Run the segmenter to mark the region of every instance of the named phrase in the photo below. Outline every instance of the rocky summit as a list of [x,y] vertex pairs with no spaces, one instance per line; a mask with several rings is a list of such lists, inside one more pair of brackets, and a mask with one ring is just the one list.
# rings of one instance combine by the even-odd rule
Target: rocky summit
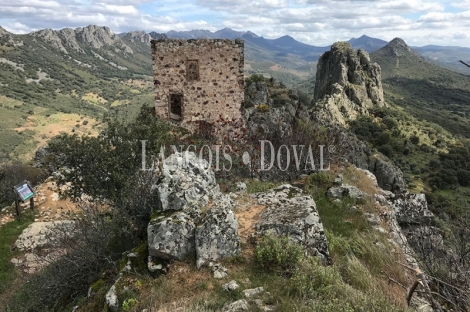
[[331,122],[346,126],[346,121],[355,119],[360,115],[368,115],[368,108],[375,106],[382,107],[386,105],[384,99],[381,78],[381,70],[378,64],[371,62],[370,58],[367,52],[363,50],[354,50],[350,44],[346,42],[338,42],[332,45],[331,49],[323,54],[318,61],[314,95],[315,105],[313,109],[313,117],[318,120]]

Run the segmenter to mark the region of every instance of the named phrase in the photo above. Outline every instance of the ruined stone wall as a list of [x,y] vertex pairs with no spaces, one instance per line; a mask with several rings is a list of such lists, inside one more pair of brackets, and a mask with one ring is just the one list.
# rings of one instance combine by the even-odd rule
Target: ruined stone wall
[[156,112],[159,117],[170,121],[193,131],[197,121],[203,120],[209,122],[217,121],[221,118],[239,120],[242,116],[241,109],[243,105],[244,93],[244,77],[243,73],[244,61],[244,44],[242,40],[210,39],[163,39],[159,40],[152,40],[152,51],[156,106]]

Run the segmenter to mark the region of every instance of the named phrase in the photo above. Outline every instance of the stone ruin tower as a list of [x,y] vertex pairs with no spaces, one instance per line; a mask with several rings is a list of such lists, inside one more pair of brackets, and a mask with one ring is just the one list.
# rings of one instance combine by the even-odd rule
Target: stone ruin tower
[[168,39],[151,40],[152,51],[156,115],[163,119],[194,132],[200,122],[216,123],[222,120],[242,120],[242,112],[244,96],[244,42],[240,39],[233,40],[221,39]]

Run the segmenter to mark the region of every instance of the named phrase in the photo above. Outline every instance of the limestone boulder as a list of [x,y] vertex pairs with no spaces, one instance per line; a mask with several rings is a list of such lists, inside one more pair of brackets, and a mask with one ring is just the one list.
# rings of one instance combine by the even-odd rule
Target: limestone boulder
[[[181,260],[188,256],[196,256],[198,267],[208,262],[236,255],[240,252],[240,244],[238,234],[238,223],[233,210],[233,202],[229,196],[221,193],[214,174],[207,161],[199,158],[192,152],[188,153],[175,153],[164,160],[161,169],[162,178],[154,187],[157,191],[161,202],[154,214],[147,228],[149,253],[154,262],[158,259],[172,259]],[[156,266],[149,263],[149,268]]]
[[312,196],[303,194],[301,189],[288,184],[277,187],[265,192],[257,193],[254,196],[259,204],[267,206],[260,214],[260,220],[256,226],[257,235],[260,236],[267,234],[271,234],[279,236],[283,235],[287,235],[291,241],[304,247],[307,255],[317,256],[328,264],[331,260],[327,241],[321,220]]
[[196,210],[190,211],[181,211],[169,214],[162,214],[152,219],[147,228],[148,234],[148,239],[149,255],[163,259],[170,259],[183,260],[186,256],[194,255],[195,251],[195,243],[194,234],[195,236],[196,223],[199,218],[200,211]]
[[238,234],[238,222],[232,209],[231,205],[213,207],[213,208],[207,211],[201,221],[201,225],[197,227],[195,239],[196,245],[197,267],[199,268],[206,263],[217,260],[222,258],[235,256],[240,253],[240,240]]
[[161,173],[163,178],[156,187],[158,191],[161,203],[160,209],[164,211],[169,210],[181,210],[186,206],[203,206],[207,205],[211,196],[220,193],[215,177],[214,173],[206,160],[198,158],[196,154],[192,152],[186,152],[184,153],[175,153],[164,160]]
[[327,196],[332,199],[344,199],[342,198],[347,197],[358,200],[365,198],[363,192],[358,189],[357,187],[349,185],[343,185],[339,186],[330,188],[327,192]]

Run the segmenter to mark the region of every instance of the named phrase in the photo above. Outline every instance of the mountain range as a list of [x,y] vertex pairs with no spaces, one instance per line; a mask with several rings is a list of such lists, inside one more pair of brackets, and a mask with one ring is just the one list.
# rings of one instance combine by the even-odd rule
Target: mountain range
[[[302,43],[289,36],[285,36],[275,39],[267,39],[250,32],[238,32],[227,28],[214,32],[202,30],[183,32],[169,32],[165,34],[153,32],[134,31],[122,34],[114,34],[108,27],[90,26],[73,29],[69,28],[58,30],[45,29],[27,34],[13,34],[0,27],[0,158],[16,158],[35,149],[60,131],[74,131],[78,133],[93,133],[98,126],[91,122],[106,113],[120,112],[129,117],[143,104],[152,104],[154,100],[153,89],[152,62],[150,44],[152,38],[170,37],[185,38],[243,38],[245,42],[245,75],[259,74],[275,78],[312,96],[317,60],[330,47],[318,47]],[[401,40],[393,40],[389,43],[379,39],[362,36],[349,40],[352,46],[370,52],[371,59],[381,64],[384,87],[389,101],[408,106],[416,115],[427,114],[442,126],[455,128],[457,133],[470,137],[470,130],[466,127],[467,105],[470,101],[470,77],[443,68],[428,62],[430,56],[440,59],[460,58],[466,61],[470,60],[470,49],[458,47],[444,47],[430,46],[412,49]],[[462,64],[455,62],[462,69]],[[90,121],[84,124],[84,119]]]
[[[303,43],[296,40],[293,37],[286,35],[276,39],[267,39],[259,36],[249,31],[243,32],[233,30],[229,28],[226,28],[213,32],[206,30],[176,31],[170,31],[164,34],[170,38],[192,39],[199,38],[222,38],[233,39],[239,37],[243,38],[248,44],[249,48],[266,49],[277,52],[277,56],[285,56],[286,53],[297,55],[301,55],[304,60],[311,61],[316,61],[321,54],[330,48],[327,46],[316,46]],[[421,47],[411,46],[412,49],[420,54],[429,61],[439,64],[464,73],[470,73],[470,70],[458,63],[459,60],[464,59],[470,60],[470,48],[465,47],[451,46],[426,45]],[[373,52],[385,46],[388,42],[384,40],[370,37],[365,34],[358,38],[351,38],[348,42],[356,49],[361,49],[365,50],[369,53]],[[126,32],[119,35],[126,36]]]

